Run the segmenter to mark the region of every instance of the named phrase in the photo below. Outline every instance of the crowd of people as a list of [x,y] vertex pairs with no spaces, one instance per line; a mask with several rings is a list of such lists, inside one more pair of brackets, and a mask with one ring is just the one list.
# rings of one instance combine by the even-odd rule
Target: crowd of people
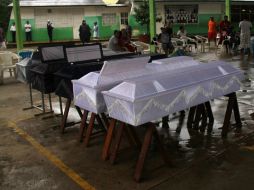
[[[240,34],[236,31],[231,23],[228,19],[228,16],[225,15],[223,20],[221,20],[218,25],[212,16],[208,22],[208,39],[209,45],[212,40],[216,46],[221,44],[226,50],[227,54],[231,53],[230,50],[233,52],[237,52],[238,49],[240,49],[241,56],[243,59],[244,54],[248,54],[250,58],[250,53],[251,43],[250,39],[251,35],[251,31],[252,25],[250,21],[248,21],[248,17],[244,16],[242,20],[239,25]],[[161,33],[156,37],[152,40],[152,44],[158,45],[158,43],[161,43],[161,47],[166,54],[171,53],[174,49],[171,40],[173,36],[172,25],[171,23],[166,23],[161,29]],[[185,51],[191,51],[190,47],[194,46],[197,51],[197,40],[192,36],[187,36],[187,31],[183,25],[181,25],[175,36],[183,42],[183,46]]]
[[137,52],[137,48],[136,47],[131,41],[132,34],[132,30],[131,26],[126,23],[126,27],[120,30],[115,30],[113,34],[109,40],[108,44],[108,48],[114,51],[122,51]]
[[[228,20],[228,16],[224,16],[224,19],[217,24],[213,16],[211,16],[208,22],[208,40],[209,44],[213,41],[217,45],[222,44],[226,49],[226,53],[229,53],[229,50],[237,50],[239,47],[242,57],[246,52],[250,57],[250,51],[251,43],[250,41],[252,24],[245,15],[242,20],[239,24],[240,34],[234,30],[234,28],[230,21]],[[132,28],[127,22],[124,29],[119,30],[115,30],[108,43],[108,48],[114,51],[128,51],[133,52],[138,51],[131,41],[132,33]],[[160,34],[153,38],[151,43],[157,45],[160,43],[163,51],[168,55],[174,51],[174,47],[171,41],[173,34],[172,23],[167,21],[161,29]],[[79,34],[80,40],[82,44],[89,43],[91,38],[96,39],[100,39],[99,30],[98,22],[94,22],[91,30],[90,26],[83,20],[79,28]],[[197,42],[187,35],[187,31],[183,25],[181,25],[175,36],[183,41],[187,48],[194,46],[197,50]],[[32,26],[27,20],[24,26],[24,30],[26,38],[26,41],[31,42],[32,40]],[[54,27],[52,22],[48,20],[46,25],[49,42],[53,42],[53,33]],[[16,26],[14,21],[10,28],[12,42],[16,42]],[[4,46],[5,39],[3,30],[4,29],[0,28],[0,40],[1,46]]]
[[251,43],[250,39],[251,35],[251,31],[252,25],[247,16],[243,15],[243,19],[239,24],[240,34],[239,36],[239,32],[236,32],[233,26],[229,20],[228,21],[228,16],[224,16],[224,18],[217,26],[217,23],[215,22],[213,17],[210,17],[210,19],[208,23],[208,38],[209,42],[214,41],[217,45],[221,44],[225,47],[227,55],[229,52],[230,54],[229,50],[236,51],[240,48],[241,56],[241,60],[246,52],[247,53],[250,59],[250,54]]

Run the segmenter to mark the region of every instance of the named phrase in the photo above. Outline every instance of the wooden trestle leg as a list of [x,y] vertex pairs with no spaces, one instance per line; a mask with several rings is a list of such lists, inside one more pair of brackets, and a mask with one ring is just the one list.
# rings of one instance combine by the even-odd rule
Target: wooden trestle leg
[[93,113],[92,112],[90,119],[88,127],[86,131],[85,140],[84,141],[85,147],[87,147],[92,133],[94,127],[95,115],[97,114]]
[[102,160],[104,160],[104,161],[108,159],[110,146],[112,141],[113,136],[113,132],[115,128],[116,124],[116,119],[111,119],[110,122],[107,133],[104,144],[102,154]]
[[87,126],[86,119],[87,121],[87,117],[89,112],[86,110],[85,109],[81,120],[81,121],[79,133],[79,141],[82,142],[83,141],[84,131]]
[[189,112],[187,124],[187,127],[190,128],[194,127],[194,129],[199,129],[199,124],[201,119],[201,125],[200,129],[201,131],[204,130],[207,125],[207,117],[209,120],[209,125],[212,126],[214,122],[214,119],[211,107],[209,100],[208,102],[203,103],[196,106],[191,107]]
[[106,128],[109,126],[109,122],[108,119],[104,113],[102,113],[100,114],[102,119],[105,124]]
[[196,110],[196,106],[194,106],[190,108],[187,121],[187,126],[188,128],[192,128],[193,123]]
[[167,128],[168,130],[169,126],[169,123],[168,125],[169,120],[169,116],[166,116],[162,118],[162,126],[163,128]]
[[214,123],[214,119],[211,107],[209,100],[208,102],[205,102],[205,107],[207,114],[207,115],[209,119],[209,123],[212,124]]
[[141,147],[141,143],[137,135],[135,130],[134,130],[133,126],[127,124],[119,121],[121,126],[117,127],[117,131],[116,135],[112,144],[112,150],[110,153],[110,160],[111,164],[114,164],[116,159],[117,154],[119,150],[119,149],[123,134],[125,135],[131,147],[136,147],[140,149]]
[[64,113],[61,124],[61,131],[63,134],[66,126],[66,123],[69,111],[69,110],[71,103],[71,99],[67,99],[66,105],[65,108]]
[[139,182],[141,178],[143,168],[144,164],[149,148],[150,144],[151,144],[152,136],[155,135],[153,136],[157,139],[158,145],[158,149],[159,147],[160,152],[162,155],[165,162],[168,163],[168,159],[166,155],[165,150],[164,150],[162,142],[161,142],[155,126],[153,123],[148,123],[148,124],[144,140],[142,146],[137,163],[136,162],[136,167],[134,175],[134,180],[137,182]]
[[203,113],[202,114],[203,108],[202,104],[198,104],[200,105],[197,105],[195,118],[194,121],[194,129],[198,130],[199,128],[199,123]]
[[117,152],[118,152],[122,137],[123,132],[126,126],[125,127],[125,123],[121,122],[120,126],[118,128],[115,141],[114,146],[110,155],[110,160],[111,164],[114,164],[116,159]]
[[76,109],[80,117],[81,119],[83,115],[81,109],[77,106],[75,106]]
[[226,96],[229,97],[227,107],[225,116],[222,129],[222,134],[221,132],[222,137],[226,137],[227,135],[228,129],[230,124],[230,120],[232,112],[233,110],[237,127],[240,128],[242,127],[242,125],[240,117],[239,109],[237,99],[236,94],[235,92],[228,95]]

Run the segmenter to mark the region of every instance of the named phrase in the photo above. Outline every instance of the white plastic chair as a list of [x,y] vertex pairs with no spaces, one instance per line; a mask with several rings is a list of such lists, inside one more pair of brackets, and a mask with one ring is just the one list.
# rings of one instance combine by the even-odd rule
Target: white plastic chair
[[134,41],[133,44],[140,49],[138,50],[141,51],[142,54],[149,54],[150,52],[150,45],[146,43],[139,41]]
[[195,39],[196,38],[198,43],[200,43],[201,51],[203,54],[205,51],[206,47],[208,47],[208,51],[210,49],[210,45],[207,37],[206,37],[199,35],[195,35]]
[[185,49],[186,45],[187,47],[187,42],[188,41],[177,38],[171,38],[171,41],[173,45],[175,48],[176,49]]
[[4,75],[4,71],[7,70],[10,72],[10,76],[12,76],[12,71],[14,74],[15,79],[16,77],[16,63],[19,62],[20,58],[17,54],[7,51],[1,51],[0,54],[0,84],[3,84]]

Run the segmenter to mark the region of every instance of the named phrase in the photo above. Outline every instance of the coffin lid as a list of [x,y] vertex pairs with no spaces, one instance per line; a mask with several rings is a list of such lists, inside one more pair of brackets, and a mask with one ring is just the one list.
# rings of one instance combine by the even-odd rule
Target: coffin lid
[[152,97],[162,93],[165,93],[169,91],[173,91],[181,89],[188,86],[194,85],[198,85],[210,80],[214,80],[230,75],[238,75],[243,73],[241,71],[224,62],[210,62],[212,63],[201,64],[197,66],[182,69],[178,69],[161,73],[150,75],[152,76],[140,77],[133,79],[127,80],[116,86],[110,90],[102,92],[110,96],[128,101],[132,101],[133,102],[140,99],[148,97]]
[[192,58],[193,57],[187,56],[177,56],[179,57],[174,57],[162,59],[154,60],[153,59],[152,63],[147,65],[147,68],[152,69],[157,72],[161,72],[167,70],[172,70],[176,69],[185,68],[193,66],[196,66],[200,64],[201,63],[197,61]]
[[100,73],[92,72],[77,80],[73,82],[86,86],[94,88],[98,88],[121,81],[126,79],[140,77],[138,76],[152,75],[157,72],[161,73],[162,72],[171,70],[178,69],[186,68],[199,65],[199,62],[193,60],[193,58],[185,56],[180,56],[178,57],[161,59],[148,64],[150,57],[141,57],[129,59],[125,59],[112,61],[105,61],[102,69]]
[[146,65],[148,62],[150,58],[149,56],[145,57],[141,57],[129,59],[125,59],[110,61],[105,61],[103,66],[100,72],[91,72],[86,75],[78,80],[72,82],[76,83],[94,88],[111,84],[118,81],[122,81],[125,79],[134,77],[139,76],[148,72],[152,72],[146,69]]

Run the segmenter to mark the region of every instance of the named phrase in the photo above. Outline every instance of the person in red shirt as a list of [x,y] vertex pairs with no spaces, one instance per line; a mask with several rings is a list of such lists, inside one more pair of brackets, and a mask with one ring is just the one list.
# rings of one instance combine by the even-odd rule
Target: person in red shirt
[[216,37],[217,33],[216,26],[217,25],[215,21],[214,22],[214,17],[210,17],[210,20],[208,22],[208,41],[210,45],[210,41],[213,40],[215,43],[216,45]]
[[229,20],[228,21],[228,16],[225,15],[224,18],[225,19],[221,21],[219,27],[220,25],[220,39],[219,43],[223,43],[221,42],[223,41],[225,36],[229,35],[230,31],[231,24]]
[[118,41],[120,47],[124,50],[126,50],[130,52],[135,52],[137,51],[136,47],[131,44],[130,38],[128,32],[127,33],[126,29],[122,29],[120,32],[120,33]]

